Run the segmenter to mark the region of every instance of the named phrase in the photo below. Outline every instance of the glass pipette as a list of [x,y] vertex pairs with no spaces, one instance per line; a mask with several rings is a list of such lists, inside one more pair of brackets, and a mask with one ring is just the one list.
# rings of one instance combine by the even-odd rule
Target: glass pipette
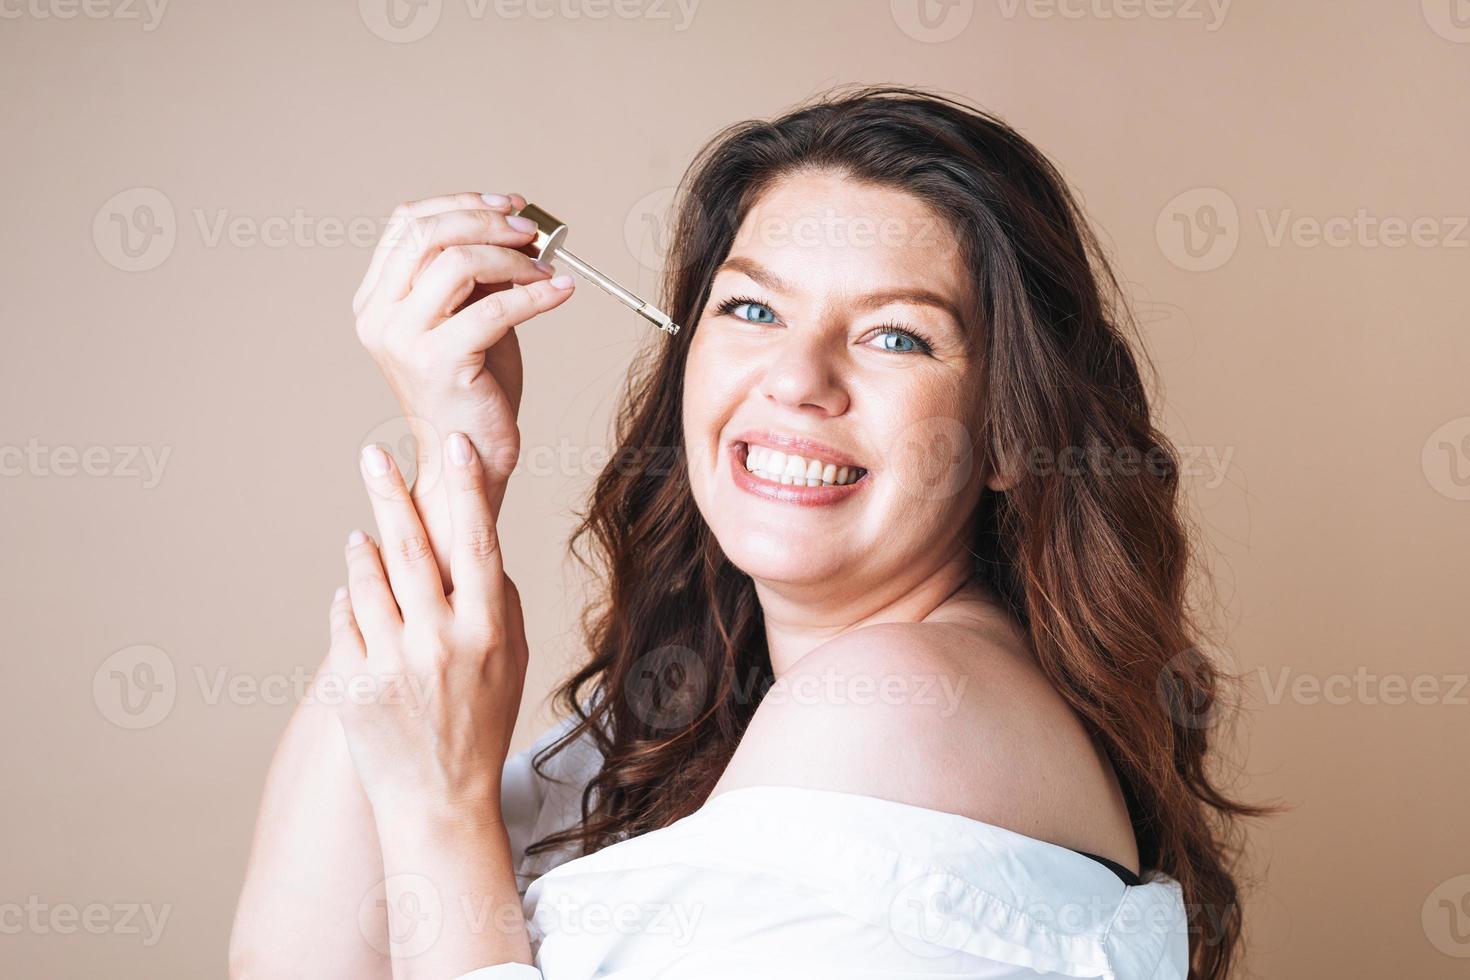
[[566,224],[536,205],[529,203],[517,213],[534,221],[537,226],[537,236],[533,245],[537,252],[536,257],[548,262],[559,258],[584,278],[592,282],[640,315],[671,335],[677,334],[680,328],[668,315],[611,279],[566,249],[564,243],[567,232]]

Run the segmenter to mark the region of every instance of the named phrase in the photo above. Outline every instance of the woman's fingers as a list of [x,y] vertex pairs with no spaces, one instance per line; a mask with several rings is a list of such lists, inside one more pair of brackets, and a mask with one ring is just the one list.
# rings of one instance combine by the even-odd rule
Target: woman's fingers
[[354,297],[353,305],[354,313],[359,313],[375,289],[387,259],[399,249],[410,243],[411,221],[454,210],[475,210],[488,209],[505,213],[523,208],[527,203],[524,197],[517,193],[504,194],[468,192],[460,192],[405,203],[397,207],[389,218],[383,235],[377,244],[364,277]]
[[493,208],[508,210],[514,207],[514,198],[506,195],[483,195],[472,192],[461,192],[398,205],[389,216],[383,234],[376,245],[367,270],[354,296],[353,309],[355,314],[359,314],[374,291],[386,260],[403,242],[410,222],[416,218],[452,209]]
[[383,638],[396,637],[402,628],[400,613],[382,565],[377,547],[370,537],[359,530],[349,536],[346,548],[349,596],[353,620],[365,634]]
[[437,563],[416,507],[399,470],[381,446],[374,444],[364,448],[361,455],[361,469],[368,488],[382,543],[381,552],[392,594],[404,620],[438,617],[448,611]]
[[374,294],[395,303],[407,296],[420,272],[445,248],[455,245],[498,245],[518,249],[534,241],[536,228],[530,219],[486,209],[451,211],[410,220],[405,227],[403,242],[386,257]]
[[344,682],[349,678],[356,675],[362,666],[367,655],[367,647],[352,612],[351,597],[347,586],[341,586],[335,592],[329,611],[331,638],[326,665],[326,672]]
[[451,557],[451,571],[455,586],[452,600],[455,619],[472,627],[482,636],[504,635],[504,615],[503,562],[497,528],[487,493],[484,469],[471,442],[464,433],[455,432],[447,438],[447,481],[454,541]]
[[474,302],[445,321],[436,328],[455,349],[488,350],[500,341],[509,329],[539,314],[561,305],[574,292],[574,283],[570,275],[559,275],[553,278],[501,290]]
[[452,314],[471,294],[477,284],[528,284],[550,278],[552,273],[521,252],[495,245],[462,244],[449,246],[439,252],[415,282],[402,306],[408,314],[407,322],[433,327]]
[[329,611],[329,618],[332,648],[361,657],[366,655],[366,646],[353,614],[351,600],[348,588],[344,585],[336,590]]

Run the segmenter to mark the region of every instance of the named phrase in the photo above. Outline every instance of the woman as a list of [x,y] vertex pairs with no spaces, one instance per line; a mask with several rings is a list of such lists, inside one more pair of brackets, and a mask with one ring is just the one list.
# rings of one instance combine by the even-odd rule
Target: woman
[[718,135],[695,162],[680,199],[662,307],[686,326],[634,374],[617,423],[618,455],[600,476],[578,532],[607,588],[585,619],[591,658],[558,692],[567,720],[506,764],[527,654],[516,590],[501,567],[494,522],[519,446],[520,361],[513,327],[566,301],[572,282],[531,261],[522,197],[452,195],[402,207],[356,298],[359,329],[427,445],[412,499],[388,456],[370,446],[363,458],[382,543],[357,533],[348,545],[349,591],[332,602],[333,644],[319,677],[338,686],[298,709],[272,766],[231,948],[234,975],[475,977],[968,976],[1225,977],[1239,942],[1240,917],[1230,865],[1231,818],[1250,811],[1211,784],[1201,713],[1215,703],[1219,679],[1199,656],[1185,606],[1188,542],[1178,516],[1176,457],[1152,421],[1135,358],[1120,329],[1116,285],[1059,174],[1037,150],[998,120],[954,100],[909,89],[882,86],[826,97],[770,122],[747,122]]

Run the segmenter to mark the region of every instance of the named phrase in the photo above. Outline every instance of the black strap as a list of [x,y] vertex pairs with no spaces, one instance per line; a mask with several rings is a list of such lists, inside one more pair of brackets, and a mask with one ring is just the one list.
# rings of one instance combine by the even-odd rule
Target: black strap
[[1141,884],[1141,879],[1137,874],[1123,866],[1106,858],[1083,851],[1074,852],[1097,861],[1112,871],[1128,886],[1137,886]]

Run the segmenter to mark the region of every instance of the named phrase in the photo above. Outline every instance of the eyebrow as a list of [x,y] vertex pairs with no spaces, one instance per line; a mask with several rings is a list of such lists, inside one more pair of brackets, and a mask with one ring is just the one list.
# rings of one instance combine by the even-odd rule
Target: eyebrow
[[[856,298],[857,305],[864,310],[875,309],[893,303],[904,303],[933,306],[947,312],[953,319],[956,325],[963,327],[965,318],[953,302],[941,294],[923,288],[896,288],[871,292]],[[715,275],[728,269],[742,273],[765,288],[790,294],[797,291],[792,284],[751,259],[742,257],[732,257],[723,262],[715,271]]]

